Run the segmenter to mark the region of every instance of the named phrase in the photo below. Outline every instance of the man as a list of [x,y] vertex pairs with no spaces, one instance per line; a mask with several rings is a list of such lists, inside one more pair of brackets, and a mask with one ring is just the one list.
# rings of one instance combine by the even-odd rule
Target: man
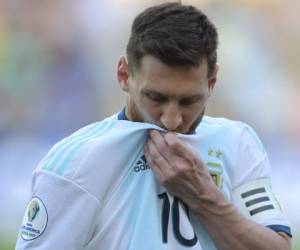
[[[270,183],[270,166],[264,148],[252,129],[245,124],[221,118],[212,118],[204,116],[206,104],[216,82],[218,69],[216,62],[217,34],[215,27],[202,12],[191,6],[186,6],[175,3],[168,3],[149,8],[135,18],[127,48],[127,58],[121,57],[118,64],[117,75],[121,87],[127,94],[126,108],[119,114],[84,128],[55,145],[42,161],[34,173],[32,196],[23,220],[16,249],[131,249],[135,250],[186,249],[256,249],[291,249],[290,242],[291,233],[290,228],[272,191]],[[34,203],[35,210],[28,216]]]

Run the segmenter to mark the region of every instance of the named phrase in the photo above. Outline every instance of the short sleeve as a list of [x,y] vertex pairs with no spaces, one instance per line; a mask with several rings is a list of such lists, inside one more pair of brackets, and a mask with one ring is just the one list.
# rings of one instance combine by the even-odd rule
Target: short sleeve
[[268,157],[263,145],[261,141],[258,137],[253,129],[249,126],[245,124],[241,123],[241,127],[242,129],[239,138],[237,146],[237,151],[235,163],[234,170],[232,174],[232,185],[233,189],[234,189],[244,183],[261,178],[271,178],[271,169]]
[[271,167],[266,152],[262,143],[252,128],[244,124],[243,125],[238,144],[236,160],[236,164],[234,167],[232,191],[234,203],[244,215],[258,223],[268,227],[277,232],[284,232],[291,237],[291,231],[290,226],[285,216],[281,206],[272,189],[271,176]]
[[75,183],[60,176],[44,171],[39,171],[34,175],[33,184],[32,197],[27,206],[19,233],[16,250],[31,249],[39,250],[54,249],[66,249],[70,250],[77,249],[83,249],[85,244],[91,239],[95,225],[96,212],[99,208],[99,202],[90,194]]

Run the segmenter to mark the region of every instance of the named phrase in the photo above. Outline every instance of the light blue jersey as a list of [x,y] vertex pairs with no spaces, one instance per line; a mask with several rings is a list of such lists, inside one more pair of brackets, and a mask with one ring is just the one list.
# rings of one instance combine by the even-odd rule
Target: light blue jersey
[[[145,159],[143,148],[147,138],[149,129],[163,130],[152,124],[141,123],[118,119],[117,114],[102,121],[83,128],[55,145],[43,159],[33,174],[32,198],[27,207],[18,238],[16,249],[52,249],[117,250],[213,250],[217,248],[203,226],[179,199],[170,195],[158,182]],[[283,231],[290,235],[290,228],[273,193],[269,183],[270,175],[270,167],[267,155],[260,141],[252,129],[245,124],[221,118],[204,117],[194,135],[177,135],[195,151],[206,165],[214,181],[227,200],[232,203],[249,218],[276,231]]]

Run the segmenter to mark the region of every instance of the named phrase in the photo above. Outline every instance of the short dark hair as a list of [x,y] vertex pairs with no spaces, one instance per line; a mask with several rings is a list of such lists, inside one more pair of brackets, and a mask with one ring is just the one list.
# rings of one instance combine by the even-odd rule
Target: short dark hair
[[127,46],[127,56],[130,70],[133,74],[134,69],[139,69],[142,57],[146,55],[150,55],[158,59],[164,63],[171,66],[186,66],[199,67],[203,60],[206,59],[208,64],[208,78],[213,73],[216,65],[217,57],[218,36],[216,28],[204,13],[192,6],[188,6],[177,3],[165,3],[148,8],[141,13],[134,19],[131,30],[131,34]]

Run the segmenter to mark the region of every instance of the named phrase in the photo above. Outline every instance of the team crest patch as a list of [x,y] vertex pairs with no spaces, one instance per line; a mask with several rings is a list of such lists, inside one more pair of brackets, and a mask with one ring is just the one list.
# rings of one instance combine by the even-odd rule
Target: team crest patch
[[208,167],[209,172],[214,182],[219,189],[222,189],[223,183],[223,169],[221,164],[216,162],[207,162],[206,164]]
[[33,197],[29,203],[26,209],[21,228],[21,232],[20,233],[22,238],[27,241],[35,239],[39,237],[44,231],[47,225],[48,220],[48,216],[46,208],[44,204],[41,199],[37,197]]

